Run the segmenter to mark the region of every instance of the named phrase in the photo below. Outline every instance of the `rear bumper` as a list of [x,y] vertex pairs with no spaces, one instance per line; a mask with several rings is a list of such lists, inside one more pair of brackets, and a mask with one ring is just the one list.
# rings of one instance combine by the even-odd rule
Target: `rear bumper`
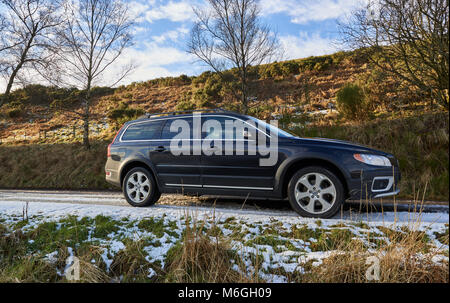
[[109,157],[108,159],[105,166],[105,178],[106,182],[118,187],[122,187],[121,186],[119,171],[115,168],[117,167],[116,163],[111,163],[113,162]]
[[106,176],[106,179],[105,177],[106,182],[107,182],[115,186],[120,187],[121,187],[120,180],[117,178],[113,178]]

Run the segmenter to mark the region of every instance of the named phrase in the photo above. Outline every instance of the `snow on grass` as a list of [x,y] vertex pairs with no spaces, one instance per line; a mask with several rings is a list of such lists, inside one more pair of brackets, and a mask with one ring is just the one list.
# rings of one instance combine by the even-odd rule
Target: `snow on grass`
[[[72,247],[76,249],[86,244],[94,244],[102,249],[101,258],[106,268],[106,273],[110,271],[116,257],[126,249],[129,242],[142,241],[142,252],[146,261],[156,266],[147,270],[146,277],[152,278],[158,275],[156,268],[164,269],[166,265],[166,257],[170,249],[181,241],[186,222],[186,216],[192,216],[196,221],[205,221],[205,229],[230,240],[231,248],[242,260],[247,272],[254,270],[252,261],[257,255],[261,263],[259,267],[259,277],[269,282],[288,282],[283,273],[304,272],[304,264],[309,263],[313,266],[319,266],[324,259],[335,253],[345,244],[360,240],[368,250],[375,249],[382,243],[389,243],[391,235],[400,236],[412,230],[419,232],[432,250],[440,252],[433,258],[437,262],[448,261],[448,243],[443,240],[448,233],[448,214],[440,213],[424,214],[398,213],[346,214],[340,219],[320,220],[295,216],[290,212],[269,213],[243,210],[237,210],[165,206],[159,206],[147,208],[135,208],[115,206],[50,203],[30,203],[27,210],[29,219],[23,220],[25,203],[0,202],[0,223],[10,230],[19,229],[25,233],[46,228],[66,241],[69,248],[69,257],[73,255]],[[41,253],[46,260],[54,261],[58,255],[57,246],[50,243],[44,243],[38,238],[28,242],[33,254]],[[75,227],[77,240],[67,239]],[[239,266],[234,264],[235,270],[240,271]],[[90,263],[96,263],[94,258]]]

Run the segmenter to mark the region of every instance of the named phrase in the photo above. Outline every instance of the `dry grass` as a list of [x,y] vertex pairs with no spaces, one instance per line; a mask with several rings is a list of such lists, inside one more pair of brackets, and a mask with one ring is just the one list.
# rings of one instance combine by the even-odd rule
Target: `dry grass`
[[367,278],[366,274],[373,262],[370,258],[376,258],[379,263],[379,280],[374,280],[371,282],[387,283],[449,283],[449,267],[448,262],[434,262],[433,258],[437,253],[429,252],[423,253],[425,247],[420,244],[414,233],[410,233],[408,236],[395,243],[377,250],[375,253],[369,253],[361,246],[355,244],[353,247],[346,247],[345,253],[336,253],[324,260],[320,266],[315,267],[311,267],[311,271],[301,277],[301,282],[330,283],[363,283],[370,282]]
[[216,229],[214,227],[210,229],[205,233],[205,223],[197,221],[194,216],[186,216],[186,227],[182,242],[172,248],[168,255],[169,262],[166,271],[166,282],[189,283],[207,282],[210,283],[228,283],[251,282],[248,277],[232,269],[232,264],[231,259],[235,259],[235,253],[230,249],[229,242],[215,233]]
[[[115,257],[111,265],[111,275],[115,277],[118,281],[122,275],[122,282],[144,282],[149,280],[147,277],[149,274],[149,270],[154,270],[159,273],[161,273],[161,269],[153,264],[151,264],[146,260],[145,255],[143,251],[144,246],[145,246],[142,240],[137,241],[125,241],[126,248],[118,252]],[[156,277],[150,280],[155,281]]]
[[91,149],[87,150],[80,144],[29,145],[13,146],[0,146],[0,161],[1,165],[0,184],[0,188],[46,188],[69,189],[109,189],[113,187],[107,183],[104,178],[104,166],[106,162],[106,150],[108,142],[93,142]]
[[[375,239],[373,233],[367,232],[366,242],[378,243],[376,249],[369,250],[362,240],[340,241],[340,244],[328,258],[324,259],[320,266],[306,266],[310,270],[299,277],[293,278],[301,282],[324,283],[365,283],[369,282],[384,283],[449,283],[449,267],[448,260],[438,260],[442,255],[444,247],[435,247],[431,246],[426,233],[417,229],[421,224],[422,209],[424,201],[415,201],[415,207],[410,212],[410,219],[407,225],[401,226],[377,227],[386,235],[387,241],[380,241]],[[448,243],[448,233],[441,235],[440,243]],[[372,270],[374,266],[380,266],[377,274]]]
[[[367,234],[365,238],[348,239],[347,233],[334,233],[333,247],[325,246],[319,251],[332,251],[331,255],[323,260],[319,266],[313,266],[311,260],[303,263],[299,258],[299,265],[304,271],[285,272],[281,267],[262,270],[262,259],[259,253],[246,254],[237,247],[231,248],[231,237],[225,237],[214,218],[206,220],[212,225],[206,225],[206,221],[196,219],[195,215],[186,215],[182,239],[171,247],[165,257],[164,269],[157,263],[149,263],[144,252],[145,239],[136,240],[122,239],[125,247],[113,256],[109,271],[102,258],[103,248],[92,243],[70,244],[76,247],[74,253],[80,260],[80,281],[89,283],[122,281],[126,282],[243,283],[265,282],[260,273],[284,276],[288,282],[313,283],[365,283],[369,282],[384,283],[449,283],[448,260],[438,261],[447,248],[432,246],[425,231],[415,228],[420,222],[420,210],[419,215],[411,213],[412,220],[408,226],[396,226],[377,227],[387,239],[383,241],[377,241],[372,229],[367,229]],[[68,282],[63,275],[56,274],[63,272],[66,260],[70,253],[64,241],[57,245],[57,259],[53,262],[42,257],[46,252],[55,250],[51,243],[55,238],[55,234],[44,234],[46,241],[35,240],[43,245],[40,249],[31,250],[30,237],[33,233],[23,233],[19,230],[9,233],[0,223],[0,282]],[[368,280],[367,271],[374,261],[374,256],[380,265],[379,280]],[[436,236],[444,246],[448,242],[448,228]],[[344,231],[346,227],[342,224],[338,224],[329,231]],[[377,243],[370,251],[366,243]],[[368,224],[360,222],[361,229]],[[149,272],[157,273],[150,277]],[[306,238],[313,237],[308,234]]]

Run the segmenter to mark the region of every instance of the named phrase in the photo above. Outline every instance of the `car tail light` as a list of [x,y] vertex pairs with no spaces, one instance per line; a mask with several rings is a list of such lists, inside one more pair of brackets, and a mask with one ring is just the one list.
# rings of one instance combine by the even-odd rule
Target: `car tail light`
[[111,147],[112,143],[111,142],[108,146],[107,151],[107,157],[110,157],[111,155]]
[[112,141],[108,146],[107,151],[107,157],[110,157],[111,155],[111,146],[115,141],[118,135],[121,131],[121,129],[124,127],[122,126],[116,134]]

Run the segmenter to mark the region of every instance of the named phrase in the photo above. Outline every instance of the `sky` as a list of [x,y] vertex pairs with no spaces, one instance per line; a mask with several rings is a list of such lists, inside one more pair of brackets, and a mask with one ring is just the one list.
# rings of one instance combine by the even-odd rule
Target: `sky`
[[[160,77],[185,75],[197,75],[209,68],[186,52],[186,42],[195,18],[192,8],[194,6],[205,7],[205,0],[126,0],[129,4],[131,13],[136,25],[134,29],[134,44],[124,52],[115,65],[104,76],[102,86],[114,83],[114,76],[119,69],[124,64],[132,62],[136,67],[132,73],[119,84],[128,84],[134,81],[143,81]],[[268,24],[277,34],[284,51],[283,59],[293,59],[330,54],[343,48],[337,43],[339,37],[338,28],[338,21],[344,19],[360,2],[354,0],[260,0],[262,22]],[[0,83],[0,90],[4,87],[4,83]]]

